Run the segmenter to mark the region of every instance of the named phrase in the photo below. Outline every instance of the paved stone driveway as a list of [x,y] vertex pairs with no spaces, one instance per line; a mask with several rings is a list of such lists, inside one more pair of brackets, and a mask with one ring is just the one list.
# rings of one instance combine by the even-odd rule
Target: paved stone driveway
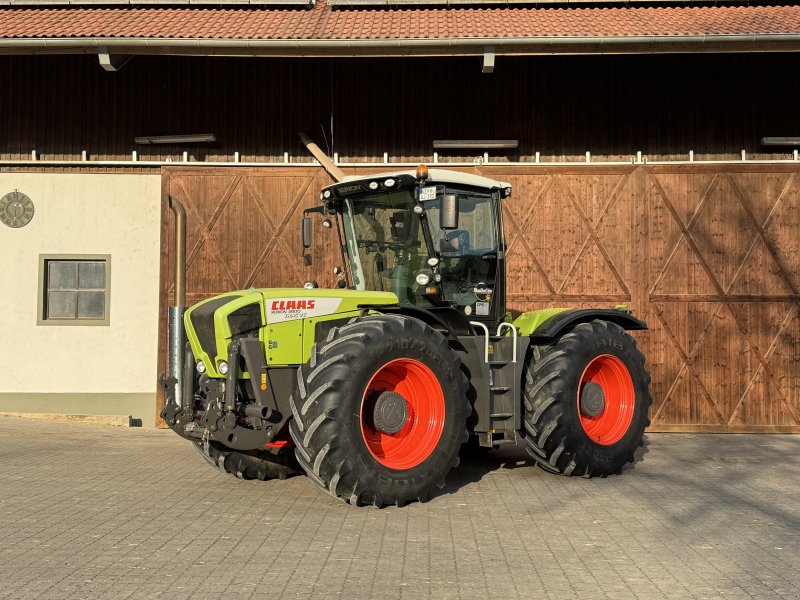
[[265,483],[239,481],[212,470],[189,444],[168,431],[110,428],[5,418],[0,420],[0,598],[358,598],[677,598],[800,597],[800,436],[648,435],[646,450],[637,465],[620,476],[595,481],[551,476],[531,465],[519,449],[495,452],[452,473],[445,491],[428,503],[382,509],[350,507],[327,496],[304,477]]

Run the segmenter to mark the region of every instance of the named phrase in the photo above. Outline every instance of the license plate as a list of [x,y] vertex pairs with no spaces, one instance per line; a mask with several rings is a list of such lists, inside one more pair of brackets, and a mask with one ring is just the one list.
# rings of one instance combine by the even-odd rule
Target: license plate
[[426,201],[435,200],[437,194],[437,190],[436,186],[421,188],[419,192],[419,201]]

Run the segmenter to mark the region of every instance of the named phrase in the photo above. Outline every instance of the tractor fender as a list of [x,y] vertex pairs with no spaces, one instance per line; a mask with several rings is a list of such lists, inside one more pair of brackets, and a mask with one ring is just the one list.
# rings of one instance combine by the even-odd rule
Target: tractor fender
[[646,323],[628,312],[617,309],[564,309],[548,309],[524,313],[515,320],[514,324],[519,330],[520,335],[529,336],[535,340],[549,340],[557,337],[577,324],[597,320],[602,320],[614,323],[626,330],[644,330],[648,328]]
[[467,320],[455,309],[451,307],[431,307],[424,309],[411,305],[396,304],[361,304],[357,306],[365,316],[368,312],[377,312],[385,314],[394,314],[412,317],[425,323],[433,328],[446,333],[451,339],[456,339],[460,336],[472,335],[473,331]]

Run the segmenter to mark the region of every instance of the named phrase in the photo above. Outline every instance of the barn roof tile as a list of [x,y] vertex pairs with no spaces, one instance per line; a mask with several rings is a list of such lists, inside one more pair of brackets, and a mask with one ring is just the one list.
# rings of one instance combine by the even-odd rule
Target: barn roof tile
[[347,39],[370,40],[467,38],[529,38],[558,37],[783,34],[800,32],[800,6],[694,6],[650,7],[608,6],[597,8],[452,8],[362,10],[358,9],[331,9],[324,0],[311,9],[223,9],[150,7],[146,8],[0,8],[0,39],[23,38],[166,38],[266,40],[334,40]]

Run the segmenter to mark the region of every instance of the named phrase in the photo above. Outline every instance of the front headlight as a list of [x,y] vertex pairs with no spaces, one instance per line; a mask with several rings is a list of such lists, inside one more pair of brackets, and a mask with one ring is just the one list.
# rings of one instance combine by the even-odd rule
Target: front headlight
[[228,365],[226,361],[221,361],[218,366],[218,370],[220,374],[225,375],[228,373]]
[[418,285],[424,286],[427,285],[430,281],[430,276],[426,273],[422,272],[422,273],[417,274],[415,279]]

